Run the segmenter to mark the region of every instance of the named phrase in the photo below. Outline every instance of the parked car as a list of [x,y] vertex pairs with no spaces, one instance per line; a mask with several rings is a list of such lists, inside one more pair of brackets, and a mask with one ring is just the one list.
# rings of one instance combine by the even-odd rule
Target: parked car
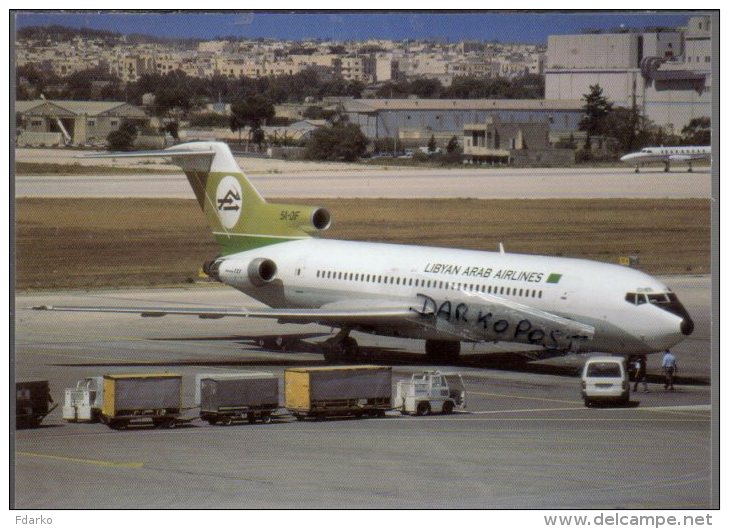
[[630,400],[630,384],[624,358],[615,356],[596,356],[588,359],[585,364],[582,372],[581,391],[585,406],[590,406],[594,403],[601,402],[605,403],[609,402],[625,404]]

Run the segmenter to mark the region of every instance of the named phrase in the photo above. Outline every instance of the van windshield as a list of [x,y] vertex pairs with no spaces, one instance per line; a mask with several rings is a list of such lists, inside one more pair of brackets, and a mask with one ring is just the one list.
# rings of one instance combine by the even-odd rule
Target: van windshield
[[590,377],[619,378],[622,376],[620,365],[615,362],[595,362],[588,365],[587,376]]

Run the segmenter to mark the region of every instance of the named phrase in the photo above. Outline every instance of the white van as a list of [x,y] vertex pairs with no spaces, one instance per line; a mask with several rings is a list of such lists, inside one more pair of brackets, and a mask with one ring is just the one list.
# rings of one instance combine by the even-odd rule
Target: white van
[[624,358],[613,356],[597,356],[587,359],[582,372],[582,396],[587,407],[597,402],[613,402],[624,404],[629,403],[630,393],[630,384]]

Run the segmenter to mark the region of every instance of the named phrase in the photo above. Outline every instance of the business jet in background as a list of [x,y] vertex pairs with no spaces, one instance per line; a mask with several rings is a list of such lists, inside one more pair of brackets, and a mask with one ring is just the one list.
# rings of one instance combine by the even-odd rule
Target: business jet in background
[[204,318],[270,318],[282,323],[316,323],[340,330],[320,345],[328,362],[356,360],[360,350],[350,331],[425,340],[425,354],[434,359],[456,359],[462,342],[514,342],[561,352],[601,351],[627,355],[657,352],[669,348],[691,334],[695,324],[677,297],[665,284],[642,272],[622,266],[577,259],[506,253],[502,247],[496,252],[321,239],[315,235],[331,226],[331,214],[322,207],[268,203],[253,187],[238,166],[227,144],[212,142],[181,144],[162,151],[101,154],[91,157],[166,157],[184,170],[222,253],[204,264],[203,269],[212,278],[265,303],[265,308],[193,307],[98,307],[40,306],[35,309],[46,310],[139,314],[148,317],[183,315]]
[[671,162],[688,162],[688,172],[692,172],[692,162],[699,160],[711,160],[711,146],[681,146],[679,147],[646,147],[637,152],[627,154],[621,157],[621,161],[633,164],[635,164],[635,173],[639,172],[639,167],[647,163],[652,163],[659,162],[664,164],[664,171],[668,173]]

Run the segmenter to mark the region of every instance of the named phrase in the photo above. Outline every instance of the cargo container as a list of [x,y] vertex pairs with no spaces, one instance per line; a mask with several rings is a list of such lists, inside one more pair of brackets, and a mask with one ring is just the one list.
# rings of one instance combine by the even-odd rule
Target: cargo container
[[57,404],[52,407],[48,407],[53,401],[50,392],[48,380],[37,381],[16,382],[16,428],[33,428],[38,427],[44,418],[52,411],[56,408]]
[[97,422],[99,421],[103,404],[103,376],[86,377],[78,381],[75,388],[66,388],[63,410],[63,419],[69,422]]
[[177,424],[182,407],[181,403],[182,375],[162,373],[164,374],[137,374],[103,375],[103,404],[101,416],[101,420],[111,428],[120,429],[126,428],[130,423],[145,422],[151,421],[155,426],[162,426],[173,427]]
[[392,407],[392,368],[377,366],[342,366],[338,367],[304,368],[290,368],[285,371],[284,378],[286,408],[298,419],[302,420],[307,417],[318,418],[330,416],[384,416],[386,411]]
[[252,423],[259,419],[266,423],[271,422],[271,416],[279,408],[279,382],[277,377],[269,373],[232,373],[230,374],[201,374],[196,376],[196,404],[200,406],[200,418],[212,424],[220,423],[228,425],[245,418]]

